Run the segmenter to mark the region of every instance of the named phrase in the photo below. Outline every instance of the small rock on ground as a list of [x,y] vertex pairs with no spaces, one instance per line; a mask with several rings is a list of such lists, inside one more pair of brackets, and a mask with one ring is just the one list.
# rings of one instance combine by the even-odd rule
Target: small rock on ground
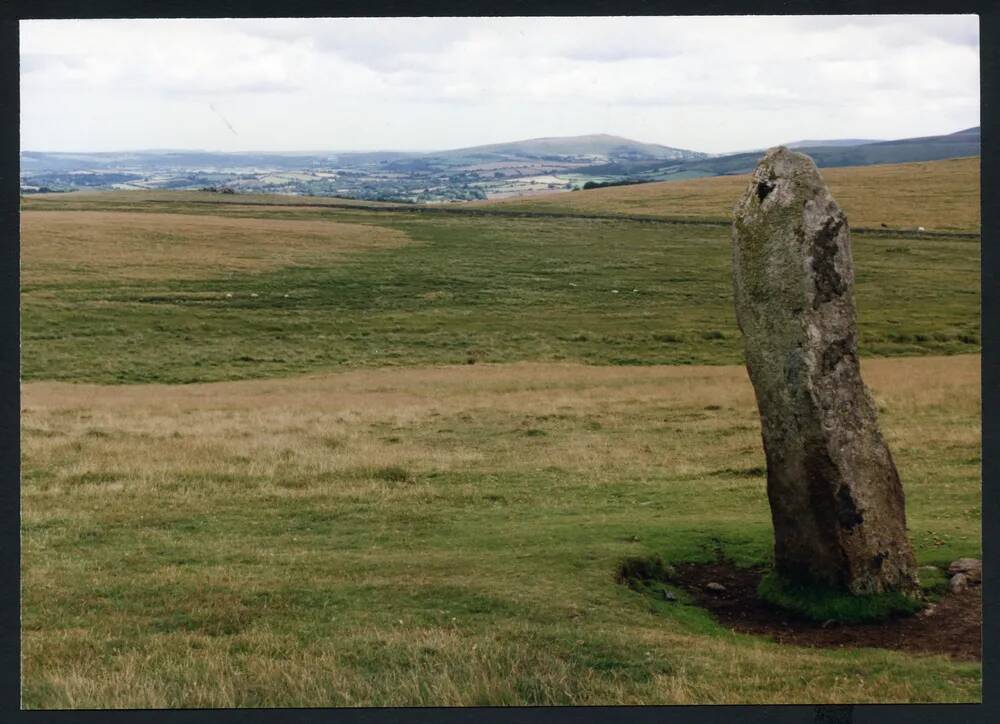
[[962,558],[954,561],[949,565],[948,569],[949,575],[963,574],[967,577],[970,583],[976,583],[981,581],[982,571],[982,564],[980,560],[972,558]]
[[726,591],[725,586],[716,582],[710,582],[705,585],[705,589],[714,593],[720,593]]
[[951,577],[949,584],[949,588],[952,593],[959,593],[965,590],[968,586],[969,581],[967,576],[962,573],[958,573]]

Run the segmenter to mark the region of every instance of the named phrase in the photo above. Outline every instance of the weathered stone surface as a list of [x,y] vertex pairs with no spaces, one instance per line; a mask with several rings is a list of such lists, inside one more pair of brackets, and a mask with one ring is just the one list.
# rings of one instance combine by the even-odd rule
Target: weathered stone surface
[[964,574],[970,583],[977,583],[981,582],[982,572],[982,564],[979,559],[967,558],[963,558],[955,560],[949,565],[948,570],[949,575]]
[[965,590],[969,584],[969,579],[964,573],[957,573],[950,578],[949,583],[949,588],[952,593],[959,593]]
[[878,428],[875,405],[860,376],[853,295],[853,266],[847,221],[809,157],[780,147],[767,151],[733,214],[733,273],[737,320],[745,338],[747,368],[756,393],[767,463],[767,487],[775,534],[775,562],[778,573],[789,578],[822,583],[860,594],[916,590],[916,566],[905,528],[904,494],[896,469]]

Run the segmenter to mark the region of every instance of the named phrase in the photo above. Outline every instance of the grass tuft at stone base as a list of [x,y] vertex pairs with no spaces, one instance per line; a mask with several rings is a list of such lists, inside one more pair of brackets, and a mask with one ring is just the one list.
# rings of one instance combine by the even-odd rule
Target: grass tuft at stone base
[[616,580],[620,583],[626,583],[634,587],[633,583],[644,583],[652,581],[659,582],[668,581],[676,572],[674,567],[664,562],[661,556],[651,557],[629,557],[622,561],[616,574]]
[[773,571],[763,576],[757,590],[761,600],[819,622],[833,621],[844,623],[866,623],[883,621],[897,616],[914,614],[924,607],[924,603],[898,592],[860,596],[853,595],[825,587],[788,581]]

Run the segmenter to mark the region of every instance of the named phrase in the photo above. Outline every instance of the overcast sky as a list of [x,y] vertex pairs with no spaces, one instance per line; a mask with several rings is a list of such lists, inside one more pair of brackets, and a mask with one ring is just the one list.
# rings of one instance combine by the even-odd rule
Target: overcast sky
[[475,18],[179,20],[21,20],[21,145],[25,150],[117,150],[157,148],[223,150],[434,150],[545,136],[606,133],[693,150],[719,152],[759,148],[806,138],[895,138],[946,133],[979,124],[979,37],[977,16],[855,16],[647,18]]

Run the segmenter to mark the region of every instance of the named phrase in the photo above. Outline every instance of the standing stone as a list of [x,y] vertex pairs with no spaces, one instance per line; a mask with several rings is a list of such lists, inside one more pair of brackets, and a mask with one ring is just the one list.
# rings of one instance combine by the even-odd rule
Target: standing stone
[[745,338],[747,370],[756,393],[767,463],[767,488],[775,535],[775,563],[778,574],[793,580],[824,584],[860,595],[891,591],[916,592],[916,566],[906,530],[903,490],[894,463],[878,428],[875,406],[860,377],[853,295],[853,265],[848,224],[809,156],[780,147],[769,150],[752,175],[751,183],[735,208],[733,232],[733,272],[737,321]]

